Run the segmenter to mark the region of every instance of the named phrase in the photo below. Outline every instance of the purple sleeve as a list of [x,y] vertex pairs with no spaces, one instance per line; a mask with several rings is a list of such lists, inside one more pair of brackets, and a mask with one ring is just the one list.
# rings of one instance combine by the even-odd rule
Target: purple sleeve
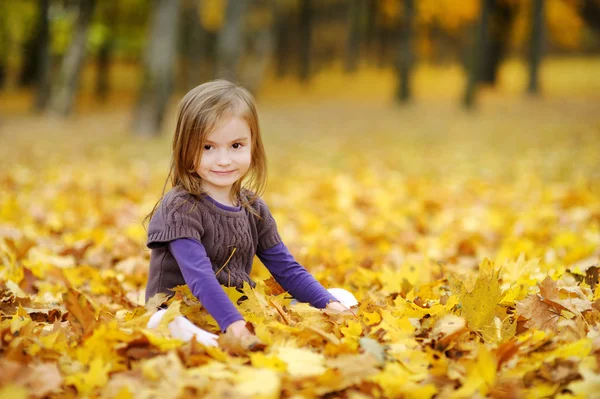
[[215,276],[210,261],[202,244],[197,241],[192,239],[183,238],[174,240],[169,242],[169,249],[178,263],[184,278],[189,288],[192,293],[215,319],[224,333],[230,324],[243,318],[222,288]]
[[338,301],[335,297],[328,292],[304,267],[297,263],[283,242],[263,251],[256,254],[271,273],[277,282],[297,300],[301,302],[307,302],[318,308],[325,308],[330,301]]

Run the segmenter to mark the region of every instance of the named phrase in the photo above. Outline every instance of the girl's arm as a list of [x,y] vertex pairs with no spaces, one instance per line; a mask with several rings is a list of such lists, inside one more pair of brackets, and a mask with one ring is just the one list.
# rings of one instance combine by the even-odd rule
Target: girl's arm
[[169,242],[169,249],[176,260],[180,268],[186,282],[192,293],[215,319],[223,333],[233,323],[244,319],[233,304],[217,280],[212,268],[210,261],[202,244],[195,240],[186,238],[181,238]]
[[283,242],[280,243],[270,248],[257,253],[258,257],[271,273],[277,282],[297,300],[301,302],[307,302],[318,308],[325,308],[331,301],[340,302],[332,295],[302,266],[293,257]]

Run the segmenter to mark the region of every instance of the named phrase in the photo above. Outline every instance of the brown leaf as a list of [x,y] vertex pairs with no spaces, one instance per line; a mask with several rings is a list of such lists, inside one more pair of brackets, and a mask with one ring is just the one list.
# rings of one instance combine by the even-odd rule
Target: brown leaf
[[540,294],[544,299],[548,299],[553,300],[559,298],[559,290],[556,285],[556,283],[550,276],[546,276],[544,280],[538,286],[540,290]]
[[539,295],[535,294],[536,295],[529,295],[525,300],[517,302],[516,311],[521,315],[529,319],[524,326],[530,328],[535,328],[556,333],[558,320],[563,307],[551,301],[542,299]]
[[496,357],[498,362],[497,366],[497,370],[500,371],[503,364],[510,360],[515,354],[517,354],[522,343],[518,343],[514,340],[510,340],[500,345],[495,352]]
[[265,290],[268,295],[279,295],[286,292],[286,290],[272,277],[269,278],[265,280],[264,281],[264,282],[266,286],[266,290]]
[[79,337],[82,337],[93,331],[97,324],[97,320],[95,316],[95,310],[93,305],[84,294],[72,288],[69,288],[68,292],[62,296],[68,311],[67,319],[71,324]]
[[599,267],[597,266],[591,266],[586,270],[585,281],[591,288],[595,294],[595,290],[596,286],[600,283],[599,277]]

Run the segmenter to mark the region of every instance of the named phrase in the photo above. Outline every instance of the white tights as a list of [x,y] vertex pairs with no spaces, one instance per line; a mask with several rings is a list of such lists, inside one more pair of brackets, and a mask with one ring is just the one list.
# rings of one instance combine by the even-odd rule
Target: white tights
[[[176,316],[175,319],[168,324],[172,337],[185,341],[190,341],[194,336],[198,342],[208,346],[218,346],[217,340],[218,336],[200,328],[195,325],[184,316]],[[344,289],[338,288],[327,289],[335,298],[339,300],[341,304],[349,308],[358,304],[357,300],[352,293]],[[167,309],[161,309],[152,315],[147,325],[148,328],[157,328]]]

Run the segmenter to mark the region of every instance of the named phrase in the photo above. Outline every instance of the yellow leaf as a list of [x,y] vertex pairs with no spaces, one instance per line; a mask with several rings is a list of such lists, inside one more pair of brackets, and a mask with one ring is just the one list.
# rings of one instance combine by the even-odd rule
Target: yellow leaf
[[378,323],[382,320],[381,315],[377,312],[370,313],[364,312],[362,315],[363,319],[367,325],[373,325]]
[[10,330],[13,335],[17,334],[22,328],[32,322],[32,321],[27,312],[23,307],[19,306],[16,313],[11,319]]
[[250,397],[263,398],[267,399],[272,398],[279,398],[281,391],[281,384],[280,377],[276,371],[264,368],[253,369],[248,367],[244,367],[235,374],[234,381],[237,383],[234,389],[241,394]]
[[464,382],[461,388],[453,392],[451,396],[454,398],[470,398],[474,396],[478,393],[482,396],[486,396],[490,388],[495,384],[496,378],[496,360],[491,352],[484,346],[480,346],[476,358],[467,365],[467,374]]
[[469,327],[482,333],[484,339],[493,341],[496,337],[496,327],[494,322],[495,312],[501,297],[501,293],[498,278],[499,273],[495,271],[494,267],[488,259],[484,259],[479,268],[479,275],[472,290],[468,291],[462,283],[459,284],[461,287],[460,299],[462,307],[462,315],[468,323]]
[[307,377],[320,375],[326,371],[325,364],[325,358],[322,354],[314,352],[308,349],[288,347],[280,347],[276,352],[276,356],[284,362],[286,363],[288,374],[293,377]]
[[79,394],[83,396],[88,396],[97,388],[106,385],[108,381],[108,373],[111,368],[109,364],[105,364],[101,358],[98,357],[91,361],[89,368],[87,371],[69,375],[65,379],[65,384],[75,386]]
[[23,387],[15,385],[10,384],[0,388],[0,399],[28,399],[30,396],[28,390]]
[[287,367],[285,363],[280,359],[274,355],[267,355],[262,352],[250,352],[249,355],[251,362],[254,367],[261,368],[266,368],[278,371],[285,371]]
[[347,319],[346,324],[348,326],[340,328],[340,330],[343,334],[345,337],[358,339],[360,336],[362,332],[362,327],[360,322],[358,321],[352,320],[348,320]]

